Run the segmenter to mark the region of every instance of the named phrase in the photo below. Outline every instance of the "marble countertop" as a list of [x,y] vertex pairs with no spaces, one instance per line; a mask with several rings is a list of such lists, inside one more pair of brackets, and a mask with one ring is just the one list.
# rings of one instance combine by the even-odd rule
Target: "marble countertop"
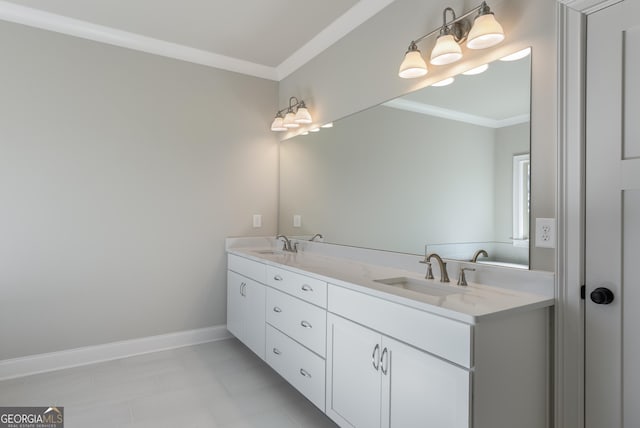
[[[550,297],[469,282],[467,287],[456,286],[457,272],[450,272],[451,283],[441,283],[436,273],[436,280],[424,280],[424,275],[395,268],[374,265],[352,260],[308,252],[289,253],[277,251],[272,252],[273,248],[228,248],[229,253],[299,273],[315,277],[323,281],[411,307],[474,325],[483,319],[505,316],[512,313],[553,306],[555,300]],[[454,293],[439,296],[427,294],[377,282],[374,280],[403,277],[426,281],[426,286],[432,286],[440,291],[452,286]]]

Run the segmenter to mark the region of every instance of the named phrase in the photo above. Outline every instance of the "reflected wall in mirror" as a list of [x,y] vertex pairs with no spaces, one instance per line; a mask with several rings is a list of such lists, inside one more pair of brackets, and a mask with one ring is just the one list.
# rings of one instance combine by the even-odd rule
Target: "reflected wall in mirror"
[[[428,87],[337,121],[333,128],[283,141],[280,147],[280,196],[279,233],[295,236],[323,233],[325,242],[414,254],[435,251],[444,257],[469,260],[478,249],[485,249],[489,255],[477,260],[528,268],[530,112],[530,56],[513,62],[494,61],[483,74],[457,76],[454,83],[445,87]],[[300,227],[294,227],[294,216],[300,216]]]

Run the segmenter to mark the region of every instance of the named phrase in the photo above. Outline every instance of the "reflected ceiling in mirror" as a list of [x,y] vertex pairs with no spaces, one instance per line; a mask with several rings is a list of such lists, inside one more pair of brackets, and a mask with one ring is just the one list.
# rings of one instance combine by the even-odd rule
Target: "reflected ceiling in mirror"
[[280,147],[280,184],[279,233],[295,236],[323,234],[325,242],[414,254],[435,251],[447,258],[470,259],[477,250],[485,248],[489,257],[480,256],[479,261],[528,268],[530,112],[530,56],[517,61],[492,63],[482,74],[457,76],[451,85],[440,87],[428,87],[336,121],[333,128],[283,141]]

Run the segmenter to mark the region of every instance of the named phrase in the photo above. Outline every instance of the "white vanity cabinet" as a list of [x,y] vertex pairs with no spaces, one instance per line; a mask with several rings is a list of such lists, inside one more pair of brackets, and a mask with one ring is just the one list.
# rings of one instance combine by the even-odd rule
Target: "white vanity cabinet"
[[470,379],[472,374],[467,370],[447,362],[336,315],[329,314],[328,325],[329,333],[328,354],[332,356],[327,363],[327,414],[342,427],[380,427],[421,428],[426,426],[456,428],[469,428]]
[[[328,274],[307,273],[304,263],[316,270],[324,259],[316,260],[312,255],[278,256],[261,264],[255,256],[242,257],[230,253],[228,279],[228,329],[262,358],[285,379],[340,426],[354,428],[544,428],[549,426],[549,343],[549,301],[544,298],[522,296],[503,289],[469,288],[468,294],[455,294],[452,299],[440,298],[434,304],[398,297],[365,285],[357,285],[358,277],[349,261],[332,269]],[[517,305],[476,316],[468,313],[509,299],[524,299],[530,303]],[[325,282],[329,278],[344,271],[346,279],[337,278],[335,284]],[[461,304],[468,312],[452,309]]]
[[259,280],[264,281],[265,269],[264,265],[250,260],[241,258],[230,254],[228,258],[227,287],[227,329],[261,358],[265,360],[265,315],[266,287]]
[[420,428],[424,427],[463,428],[545,428],[548,422],[547,396],[548,388],[548,313],[546,308],[484,319],[473,325],[434,314],[342,287],[328,284],[328,308],[326,413],[342,427]]

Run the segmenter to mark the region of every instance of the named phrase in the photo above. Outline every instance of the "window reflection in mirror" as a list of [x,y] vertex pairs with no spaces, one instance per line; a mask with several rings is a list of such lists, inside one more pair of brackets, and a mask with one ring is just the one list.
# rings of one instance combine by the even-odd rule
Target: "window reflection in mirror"
[[[490,254],[478,261],[528,268],[529,204],[529,161],[515,161],[517,156],[530,154],[530,56],[513,62],[495,61],[482,75],[457,75],[454,83],[445,87],[428,87],[336,121],[333,128],[283,141],[280,147],[280,201],[279,232],[287,235],[306,236],[323,233],[325,242],[415,254],[434,250],[444,257],[469,260],[480,247]],[[294,227],[293,216],[301,216],[301,226]]]

